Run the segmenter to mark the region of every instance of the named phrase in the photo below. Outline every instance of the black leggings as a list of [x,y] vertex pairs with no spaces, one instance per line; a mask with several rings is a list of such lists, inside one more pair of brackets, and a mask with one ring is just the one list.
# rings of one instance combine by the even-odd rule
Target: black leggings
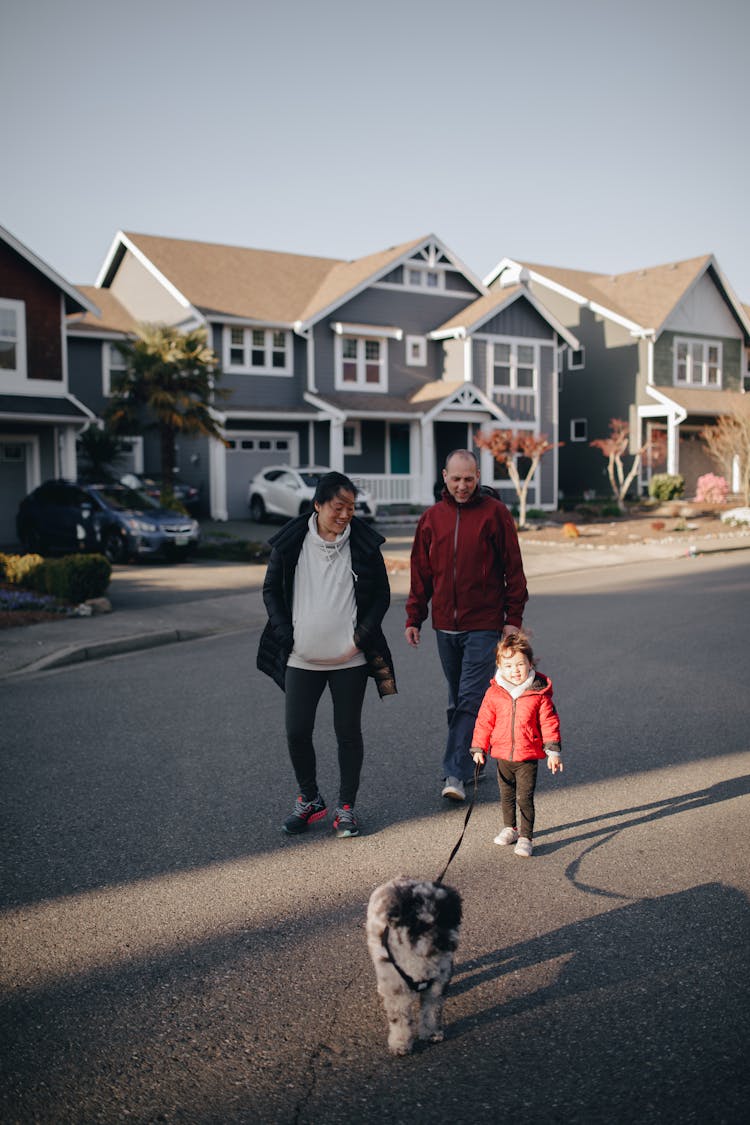
[[361,715],[368,675],[367,665],[332,671],[316,671],[287,667],[285,683],[285,709],[287,741],[292,764],[301,794],[306,801],[314,800],[318,791],[313,733],[317,707],[327,683],[333,702],[333,718],[338,747],[338,759],[340,779],[339,804],[355,805],[363,759],[363,743],[361,727]]
[[529,760],[513,761],[501,759],[497,761],[497,768],[503,823],[505,827],[516,827],[517,821],[516,805],[520,815],[519,834],[532,840],[535,815],[534,793],[537,778],[538,760]]

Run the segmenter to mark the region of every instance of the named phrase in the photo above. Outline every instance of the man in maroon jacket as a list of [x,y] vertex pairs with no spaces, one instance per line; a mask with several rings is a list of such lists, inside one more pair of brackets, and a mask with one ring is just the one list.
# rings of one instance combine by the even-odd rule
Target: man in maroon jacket
[[469,751],[474,724],[485,690],[495,671],[495,652],[500,636],[520,630],[528,593],[514,520],[502,501],[480,490],[478,462],[471,450],[455,450],[446,460],[442,498],[424,512],[417,526],[411,556],[411,584],[406,606],[407,622],[405,632],[407,643],[416,647],[420,642],[420,630],[432,601],[432,625],[436,631],[439,656],[448,686],[448,734],[443,763],[443,797],[458,801],[465,800],[465,784],[473,775],[473,763]]

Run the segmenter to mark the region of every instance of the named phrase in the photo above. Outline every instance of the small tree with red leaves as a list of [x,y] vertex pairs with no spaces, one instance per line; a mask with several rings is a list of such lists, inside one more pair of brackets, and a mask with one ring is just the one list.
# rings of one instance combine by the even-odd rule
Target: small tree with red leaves
[[[564,444],[550,442],[546,434],[496,429],[491,431],[475,435],[474,441],[479,448],[488,450],[496,461],[507,469],[508,475],[515,488],[519,503],[518,527],[522,528],[526,526],[526,517],[528,489],[533,479],[541,459],[546,453]],[[525,458],[529,463],[528,470],[522,479],[516,462],[519,457]]]
[[626,511],[625,498],[632,483],[636,478],[642,465],[653,466],[659,465],[665,460],[666,448],[666,439],[663,431],[654,431],[648,439],[635,451],[629,471],[625,472],[624,458],[630,454],[630,426],[622,419],[610,419],[610,437],[590,441],[591,446],[599,449],[607,459],[607,470],[614,497],[621,512]]

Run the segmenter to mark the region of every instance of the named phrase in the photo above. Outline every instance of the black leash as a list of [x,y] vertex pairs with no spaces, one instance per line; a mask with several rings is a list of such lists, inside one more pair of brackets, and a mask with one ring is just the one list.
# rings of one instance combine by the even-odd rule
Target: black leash
[[[418,993],[426,990],[433,982],[433,978],[420,981],[416,981],[402,969],[395,959],[389,945],[388,937],[390,927],[386,926],[381,936],[381,943],[386,953],[388,961],[396,970],[410,990]],[[442,871],[435,881],[436,884],[441,884],[446,873],[461,845],[476,799],[480,765],[478,761],[475,766],[472,798],[466,813],[463,828],[446,864]]]
[[446,873],[450,865],[458,851],[462,843],[471,814],[473,810],[477,794],[477,789],[480,767],[478,761],[475,765],[473,781],[473,792],[471,801],[466,813],[463,828],[459,837],[444,868],[435,881],[437,884],[441,884]]

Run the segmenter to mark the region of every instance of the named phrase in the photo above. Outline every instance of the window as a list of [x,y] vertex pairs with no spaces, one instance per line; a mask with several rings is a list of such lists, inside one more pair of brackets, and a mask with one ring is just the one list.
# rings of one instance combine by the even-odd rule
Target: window
[[427,362],[427,342],[424,336],[406,335],[406,363],[410,366],[425,366]]
[[568,370],[576,370],[584,368],[585,364],[585,348],[574,349],[568,346]]
[[571,442],[583,442],[588,440],[588,427],[586,418],[573,418],[570,423],[570,438]]
[[279,329],[230,327],[224,329],[224,365],[227,370],[283,375],[291,374],[291,337],[287,330]]
[[342,390],[351,389],[378,391],[385,391],[387,382],[386,373],[387,341],[382,339],[348,336],[336,336],[336,389]]
[[490,345],[491,358],[490,362],[489,389],[491,394],[509,390],[514,391],[533,392],[535,387],[535,375],[537,367],[536,350],[534,345],[515,343],[496,342]]
[[109,396],[112,391],[113,376],[123,375],[127,369],[127,364],[125,358],[114,343],[103,343],[103,357],[102,370],[103,392],[105,396]]
[[0,299],[0,373],[6,373],[26,379],[25,315],[24,303],[20,301]]
[[361,423],[358,419],[344,424],[343,429],[343,449],[344,453],[355,455],[360,455],[362,452]]
[[676,338],[674,344],[674,381],[676,385],[721,387],[722,343],[717,341],[697,340],[690,340],[683,338]]
[[427,266],[416,265],[410,262],[404,269],[404,285],[409,288],[432,289],[445,289],[445,274],[443,270],[432,269]]

